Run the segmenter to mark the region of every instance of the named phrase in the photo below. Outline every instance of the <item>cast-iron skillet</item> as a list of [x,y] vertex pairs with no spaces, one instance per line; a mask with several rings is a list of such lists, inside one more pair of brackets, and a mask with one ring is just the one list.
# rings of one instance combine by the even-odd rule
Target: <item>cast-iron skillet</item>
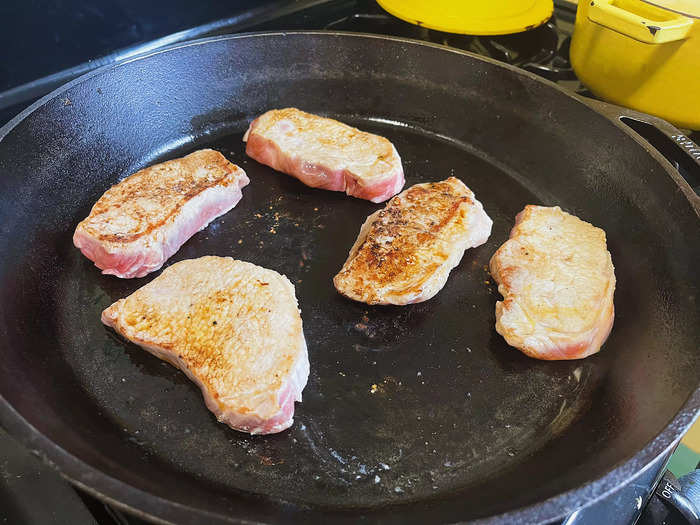
[[[0,386],[2,423],[80,486],[109,501],[158,520],[181,523],[330,522],[432,523],[494,517],[497,522],[548,521],[594,500],[630,478],[678,439],[700,406],[697,299],[699,292],[698,200],[668,164],[621,127],[549,83],[512,68],[437,46],[378,36],[308,32],[219,37],[177,46],[84,76],[40,101],[0,131]],[[208,254],[229,255],[283,272],[296,284],[311,361],[311,374],[292,428],[278,435],[250,437],[217,423],[186,376],[101,326],[100,310],[156,277],[126,280],[103,275],[71,245],[73,228],[108,187],[138,168],[206,146],[215,147],[248,172],[251,180],[238,207],[189,240],[168,263]],[[407,307],[371,307],[341,298],[331,285],[364,219],[379,206],[338,193],[314,190],[245,157],[241,136],[250,120],[268,108],[294,106],[339,119],[392,139],[403,159],[408,185],[458,176],[473,190],[495,223],[488,243],[468,252],[435,299]],[[578,362],[540,362],[508,347],[494,329],[494,305],[499,295],[485,267],[493,252],[507,237],[516,213],[529,203],[557,205],[606,230],[617,276],[615,326],[600,354]]]

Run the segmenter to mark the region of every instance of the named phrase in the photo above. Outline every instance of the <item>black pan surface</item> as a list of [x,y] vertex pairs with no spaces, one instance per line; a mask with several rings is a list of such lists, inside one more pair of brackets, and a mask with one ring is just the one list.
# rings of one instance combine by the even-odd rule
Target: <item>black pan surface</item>
[[[346,34],[292,33],[217,38],[178,47],[89,75],[44,100],[0,132],[0,387],[3,422],[84,488],[151,517],[181,523],[253,521],[378,521],[386,523],[461,521],[495,516],[498,521],[551,519],[599,497],[671,445],[694,417],[698,404],[698,204],[662,162],[614,124],[552,86],[529,75],[465,54],[403,40]],[[98,321],[101,310],[154,278],[123,280],[102,274],[71,245],[72,230],[106,188],[137,169],[203,147],[214,147],[245,169],[252,181],[237,207],[188,241],[168,263],[209,254],[228,255],[277,270],[295,282],[311,361],[311,374],[291,430],[272,436],[246,436],[217,423],[185,375],[110,332]],[[429,302],[403,307],[371,307],[343,299],[331,284],[365,217],[381,205],[305,186],[246,157],[241,137],[251,119],[268,108],[298,106],[389,137],[402,155],[408,185],[457,176],[473,190],[495,223],[488,243],[467,252],[441,292]],[[509,348],[494,329],[494,303],[500,297],[486,269],[491,254],[507,239],[515,214],[527,204],[557,205],[605,229],[617,274],[616,325],[600,354],[578,362],[539,362]]]

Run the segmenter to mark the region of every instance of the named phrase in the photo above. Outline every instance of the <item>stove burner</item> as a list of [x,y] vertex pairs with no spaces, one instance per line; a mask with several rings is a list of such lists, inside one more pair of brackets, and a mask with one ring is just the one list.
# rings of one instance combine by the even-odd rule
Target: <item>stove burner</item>
[[454,34],[433,30],[406,22],[384,12],[375,5],[367,7],[367,12],[355,13],[336,20],[326,25],[324,29],[365,32],[411,38],[440,44],[465,50],[503,62],[523,68],[552,80],[572,80],[576,78],[568,59],[568,50],[570,37],[563,35],[558,28],[554,17],[541,26],[521,33],[493,36],[481,36]]

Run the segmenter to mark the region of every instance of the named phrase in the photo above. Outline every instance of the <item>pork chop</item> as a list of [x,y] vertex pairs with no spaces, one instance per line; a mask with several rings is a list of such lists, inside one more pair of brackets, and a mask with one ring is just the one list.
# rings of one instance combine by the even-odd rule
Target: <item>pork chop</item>
[[108,190],[94,205],[88,217],[78,224],[73,239],[74,245],[104,273],[124,278],[141,277],[159,268],[194,234],[205,227],[214,219],[232,209],[242,197],[241,188],[248,184],[249,180],[244,171],[227,160],[221,153],[204,148],[181,158],[154,165],[132,174]]
[[274,271],[227,257],[206,256],[196,259],[181,261],[164,270],[161,275],[129,296],[114,303],[102,313],[102,322],[154,355],[170,363],[181,370],[200,387],[207,407],[214,413],[219,421],[237,430],[254,434],[277,433],[293,424],[294,402],[299,401],[309,373],[307,350],[294,288],[287,278]]
[[334,285],[341,294],[351,299],[370,304],[386,304],[403,305],[425,301],[434,296],[444,285],[451,270],[460,262],[466,249],[484,244],[490,235],[492,222],[475,196],[460,180],[451,177],[443,181],[414,185],[389,201],[385,208],[374,213],[366,219],[343,267],[334,279]]
[[295,108],[271,110],[256,118],[251,124],[243,139],[247,142],[246,153],[254,159],[277,170],[296,177],[308,186],[337,191],[344,191],[349,195],[376,202],[382,202],[399,192],[405,183],[401,160],[394,146],[386,138],[359,130],[334,120],[303,112]]
[[490,270],[504,299],[496,303],[496,329],[510,345],[537,359],[550,360],[579,359],[598,352],[610,333],[614,317],[613,298],[616,280],[611,256],[607,249],[605,231],[557,208],[528,205],[518,214],[509,239],[496,251],[490,262]]

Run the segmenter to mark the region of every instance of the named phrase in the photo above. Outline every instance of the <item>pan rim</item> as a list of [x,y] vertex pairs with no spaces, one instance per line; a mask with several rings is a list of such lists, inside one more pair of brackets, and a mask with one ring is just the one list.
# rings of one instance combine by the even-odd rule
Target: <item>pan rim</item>
[[[175,501],[155,496],[107,474],[83,461],[48,438],[32,425],[0,394],[0,423],[34,453],[59,471],[65,478],[89,493],[116,506],[142,517],[162,523],[175,523],[170,519],[184,511],[191,516],[208,517],[233,523],[257,523],[247,520],[225,516],[202,509],[189,507]],[[676,445],[683,434],[700,415],[700,384],[662,431],[634,455],[611,469],[597,479],[589,480],[583,485],[522,508],[475,521],[474,523],[510,523],[516,520],[531,522],[545,522],[561,518],[572,511],[594,503],[617,489],[619,479],[631,480],[642,474],[653,461]],[[601,117],[611,122],[630,137],[659,163],[679,188],[700,219],[700,199],[685,180],[658,151],[618,120],[602,114],[578,96],[547,80],[513,66],[468,52],[412,39],[371,34],[335,31],[266,31],[210,37],[168,46],[98,68],[67,83],[36,101],[0,128],[0,142],[21,122],[36,110],[74,86],[82,83],[88,79],[137,60],[182,48],[226,40],[295,35],[322,35],[349,38],[368,38],[393,41],[414,46],[425,46],[483,61],[545,84],[588,108]]]
[[[467,51],[432,42],[427,42],[409,38],[358,32],[332,30],[286,30],[282,31],[260,31],[212,36],[173,44],[132,56],[118,62],[105,65],[84,74],[64,84],[40,98],[22,111],[0,128],[0,142],[4,139],[18,124],[37,109],[73,86],[79,84],[92,77],[133,62],[173,50],[220,41],[248,38],[295,35],[323,35],[341,37],[369,38],[373,39],[400,42],[417,46],[427,47],[468,57],[494,65],[548,86],[572,100],[582,104],[620,129],[630,137],[658,162],[662,165],[667,173],[680,188],[700,219],[700,198],[666,158],[661,155],[658,151],[639,135],[617,119],[611,118],[596,110],[594,103],[615,108],[615,105],[595,100],[590,102],[583,97],[567,90],[554,82],[513,65]],[[665,123],[670,127],[675,129],[671,124]]]

